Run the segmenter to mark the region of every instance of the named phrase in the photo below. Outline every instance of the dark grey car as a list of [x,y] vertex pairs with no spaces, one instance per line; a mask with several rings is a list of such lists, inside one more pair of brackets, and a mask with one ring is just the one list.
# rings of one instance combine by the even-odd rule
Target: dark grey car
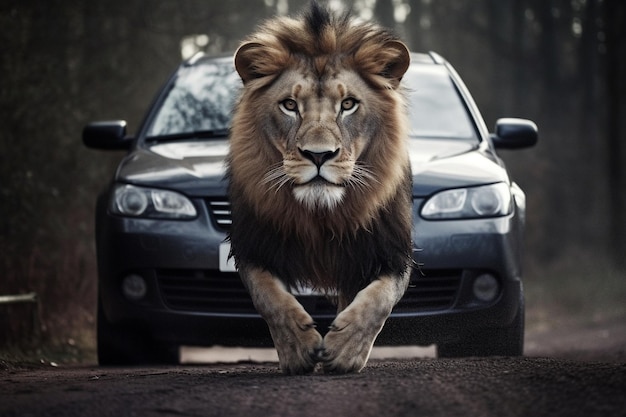
[[[215,345],[272,346],[266,323],[259,317],[228,256],[229,247],[225,240],[230,224],[230,212],[224,168],[231,111],[240,83],[230,57],[196,57],[182,64],[162,89],[135,137],[127,137],[125,121],[95,122],[84,128],[83,141],[90,148],[128,150],[109,186],[98,198],[96,213],[96,234],[98,265],[98,355],[100,364],[124,364],[178,361],[178,345]],[[452,67],[437,54],[412,54],[412,64],[403,81],[410,99],[411,131],[409,138],[413,176],[415,267],[407,293],[393,311],[377,341],[377,345],[437,345],[439,356],[522,355],[524,324],[524,301],[521,264],[525,215],[525,194],[512,180],[494,149],[531,147],[537,141],[537,128],[530,120],[500,119],[490,135],[470,94]],[[324,297],[306,288],[298,289],[298,298],[323,331],[335,315],[335,307]]]

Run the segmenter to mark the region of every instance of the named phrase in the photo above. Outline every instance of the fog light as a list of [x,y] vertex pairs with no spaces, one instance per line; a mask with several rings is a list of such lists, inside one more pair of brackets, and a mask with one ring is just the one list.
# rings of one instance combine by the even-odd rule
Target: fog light
[[473,293],[476,298],[481,301],[485,302],[489,302],[494,300],[497,296],[499,292],[499,284],[497,280],[493,275],[489,274],[482,274],[475,278],[473,285]]
[[122,289],[123,293],[129,300],[136,301],[144,298],[147,292],[147,286],[146,282],[142,276],[136,274],[132,274],[127,276],[123,280],[122,285]]

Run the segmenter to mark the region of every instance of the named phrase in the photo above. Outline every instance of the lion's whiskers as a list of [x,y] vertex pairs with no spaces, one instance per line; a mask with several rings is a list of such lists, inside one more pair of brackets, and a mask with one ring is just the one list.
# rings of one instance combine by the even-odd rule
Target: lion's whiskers
[[[345,183],[348,186],[363,192],[372,189],[373,185],[380,184],[380,182],[372,171],[368,166],[361,164],[355,164],[352,174]],[[268,185],[266,192],[273,191],[276,193],[285,185],[293,181],[293,179],[286,174],[282,163],[277,163],[268,170],[261,180],[259,184]]]
[[277,193],[284,185],[293,180],[285,174],[282,163],[278,163],[266,173],[261,181],[261,184],[269,184],[267,191],[273,190]]
[[349,185],[361,191],[366,191],[372,187],[372,183],[380,184],[380,183],[371,170],[366,166],[359,164],[355,164],[353,172],[347,183]]

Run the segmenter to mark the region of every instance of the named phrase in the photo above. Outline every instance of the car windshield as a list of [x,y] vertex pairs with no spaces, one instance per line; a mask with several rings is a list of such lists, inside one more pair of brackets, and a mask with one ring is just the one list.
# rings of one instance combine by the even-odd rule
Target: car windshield
[[424,138],[475,139],[476,133],[467,110],[448,73],[443,67],[431,65],[410,66],[403,79],[404,85],[408,89],[410,118],[410,136]]
[[232,107],[241,85],[240,79],[233,67],[231,59],[223,61],[208,61],[195,65],[182,68],[178,73],[174,84],[157,112],[148,132],[147,137],[174,136],[181,136],[197,134],[206,137],[209,132],[219,134],[227,131],[230,125]]
[[[225,136],[230,125],[232,110],[238,92],[242,84],[230,60],[221,61],[204,61],[195,65],[184,67],[180,70],[171,89],[154,117],[147,134],[148,138],[158,138],[167,137],[173,139],[195,137],[200,138],[204,137]],[[463,102],[445,69],[437,65],[412,65],[403,79],[404,86],[408,89],[410,117],[410,133],[411,137],[460,139],[471,140],[476,138],[475,130]]]

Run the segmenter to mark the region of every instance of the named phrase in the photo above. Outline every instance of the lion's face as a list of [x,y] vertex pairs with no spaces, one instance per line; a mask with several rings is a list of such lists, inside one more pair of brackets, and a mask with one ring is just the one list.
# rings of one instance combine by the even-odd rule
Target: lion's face
[[297,201],[309,208],[335,208],[342,200],[347,188],[366,187],[373,179],[369,168],[360,157],[368,145],[375,130],[375,120],[378,116],[370,110],[376,107],[376,99],[365,82],[353,71],[340,69],[329,76],[319,79],[304,68],[296,68],[283,73],[264,95],[265,109],[268,113],[265,129],[267,137],[281,159],[264,176],[263,181],[272,188],[289,187]]

